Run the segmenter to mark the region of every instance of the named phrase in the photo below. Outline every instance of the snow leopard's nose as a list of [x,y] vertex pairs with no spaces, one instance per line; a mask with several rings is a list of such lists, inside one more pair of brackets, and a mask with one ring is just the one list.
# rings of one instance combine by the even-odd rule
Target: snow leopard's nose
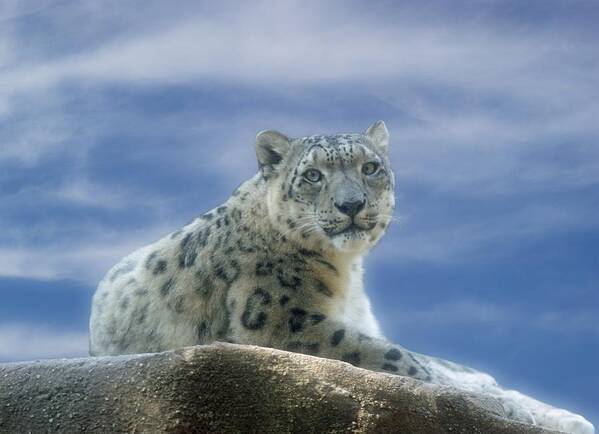
[[337,209],[341,212],[347,215],[353,219],[365,206],[365,200],[355,200],[345,201],[340,204],[336,202],[334,204]]

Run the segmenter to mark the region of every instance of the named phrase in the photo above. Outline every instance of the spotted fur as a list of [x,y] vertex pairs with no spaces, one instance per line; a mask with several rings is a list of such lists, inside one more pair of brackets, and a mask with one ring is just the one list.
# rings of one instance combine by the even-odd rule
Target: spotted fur
[[484,392],[500,398],[512,418],[579,433],[589,433],[588,424],[579,416],[547,406],[517,393],[501,389],[490,376],[455,364],[411,352],[383,337],[362,285],[362,256],[376,245],[391,222],[394,206],[394,177],[387,154],[388,134],[385,125],[379,121],[361,134],[320,135],[291,139],[275,131],[260,132],[255,140],[260,172],[239,187],[226,202],[158,241],[131,254],[113,268],[101,282],[94,297],[90,325],[90,354],[95,355],[152,352],[211,342],[217,340],[266,346],[341,360],[363,368]]

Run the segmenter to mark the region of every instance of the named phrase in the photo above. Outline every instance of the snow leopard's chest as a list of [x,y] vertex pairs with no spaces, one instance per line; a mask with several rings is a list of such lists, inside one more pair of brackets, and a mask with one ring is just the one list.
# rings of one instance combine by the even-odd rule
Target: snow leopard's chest
[[361,264],[357,264],[349,274],[349,280],[347,283],[347,289],[344,297],[338,300],[333,310],[334,318],[343,323],[350,325],[358,330],[365,335],[373,337],[383,338],[379,324],[373,313],[370,300],[364,291],[362,277],[362,269]]

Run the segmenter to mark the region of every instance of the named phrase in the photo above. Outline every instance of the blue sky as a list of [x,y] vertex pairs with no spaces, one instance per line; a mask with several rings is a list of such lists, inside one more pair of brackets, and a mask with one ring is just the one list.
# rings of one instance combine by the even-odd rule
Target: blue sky
[[370,296],[387,336],[411,349],[455,360],[491,372],[505,385],[579,412],[599,424],[599,218],[599,3],[591,1],[317,2],[209,2],[105,1],[88,2],[8,0],[0,8],[0,361],[85,355],[87,348],[87,321],[91,295],[102,274],[123,255],[158,238],[226,199],[233,189],[257,170],[252,142],[257,131],[273,127],[291,136],[363,130],[375,120],[384,119],[392,135],[391,154],[397,177],[397,222],[368,258],[366,279]]

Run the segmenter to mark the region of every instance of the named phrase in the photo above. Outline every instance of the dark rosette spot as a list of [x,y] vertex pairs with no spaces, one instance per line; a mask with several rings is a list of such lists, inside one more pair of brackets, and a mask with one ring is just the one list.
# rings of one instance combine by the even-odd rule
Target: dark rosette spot
[[331,337],[331,345],[333,346],[337,346],[343,339],[345,335],[345,329],[340,329],[335,331]]
[[402,353],[397,349],[393,348],[391,349],[385,353],[384,358],[388,360],[394,361],[398,361],[402,357]]
[[161,295],[164,297],[169,293],[174,285],[174,279],[172,278],[170,278],[161,286],[160,291]]
[[211,295],[214,289],[213,281],[205,274],[203,270],[199,270],[194,274],[197,282],[197,286],[195,288],[196,293],[200,294],[205,297],[207,297]]
[[179,314],[183,312],[184,310],[184,300],[183,296],[179,295],[175,297],[174,301],[169,301],[167,304],[168,308],[173,310],[174,311]]
[[297,332],[302,330],[306,319],[307,313],[306,311],[300,308],[292,308],[290,311],[290,316],[288,321],[290,330],[293,333]]
[[203,230],[198,232],[197,237],[197,244],[203,248],[206,247],[211,231],[210,227],[207,227]]
[[182,268],[191,267],[195,262],[197,255],[196,247],[193,241],[193,235],[195,235],[191,232],[184,237],[180,244],[179,265]]
[[120,302],[120,309],[122,310],[126,310],[129,305],[129,298],[127,297],[123,297],[123,298]]
[[286,273],[282,270],[278,270],[277,274],[277,278],[281,286],[293,289],[297,289],[301,286],[302,282],[298,276]]
[[237,246],[240,251],[247,253],[251,253],[255,252],[256,249],[249,244],[246,244],[245,241],[240,238],[240,239],[237,240]]
[[215,273],[217,277],[225,281],[229,285],[235,281],[238,277],[241,270],[238,261],[234,260],[231,260],[224,264],[218,264],[215,268]]
[[279,300],[279,304],[282,306],[284,306],[290,301],[290,297],[286,295],[282,295]]
[[242,214],[240,210],[237,208],[233,208],[231,212],[231,216],[235,222],[240,222],[242,218]]
[[265,276],[272,275],[274,265],[272,262],[268,261],[258,261],[256,265],[256,275],[261,276]]
[[262,288],[256,288],[253,294],[248,297],[244,311],[241,317],[241,322],[244,327],[251,330],[256,330],[263,327],[267,319],[267,313],[258,309],[262,306],[268,306],[271,302],[271,295]]
[[316,290],[321,293],[325,295],[325,296],[332,297],[333,295],[332,291],[321,281],[316,281]]
[[147,302],[142,305],[138,305],[138,307],[137,307],[132,315],[135,320],[136,320],[138,324],[142,324],[144,323],[146,319],[147,313],[149,306],[149,302],[148,304]]
[[197,326],[197,336],[200,343],[204,342],[207,336],[208,328],[206,321],[200,321]]
[[161,274],[165,272],[167,268],[167,261],[165,260],[161,260],[157,261],[155,266],[153,272],[154,275]]
[[310,319],[313,325],[317,324],[321,322],[326,319],[326,315],[320,313],[310,314]]

